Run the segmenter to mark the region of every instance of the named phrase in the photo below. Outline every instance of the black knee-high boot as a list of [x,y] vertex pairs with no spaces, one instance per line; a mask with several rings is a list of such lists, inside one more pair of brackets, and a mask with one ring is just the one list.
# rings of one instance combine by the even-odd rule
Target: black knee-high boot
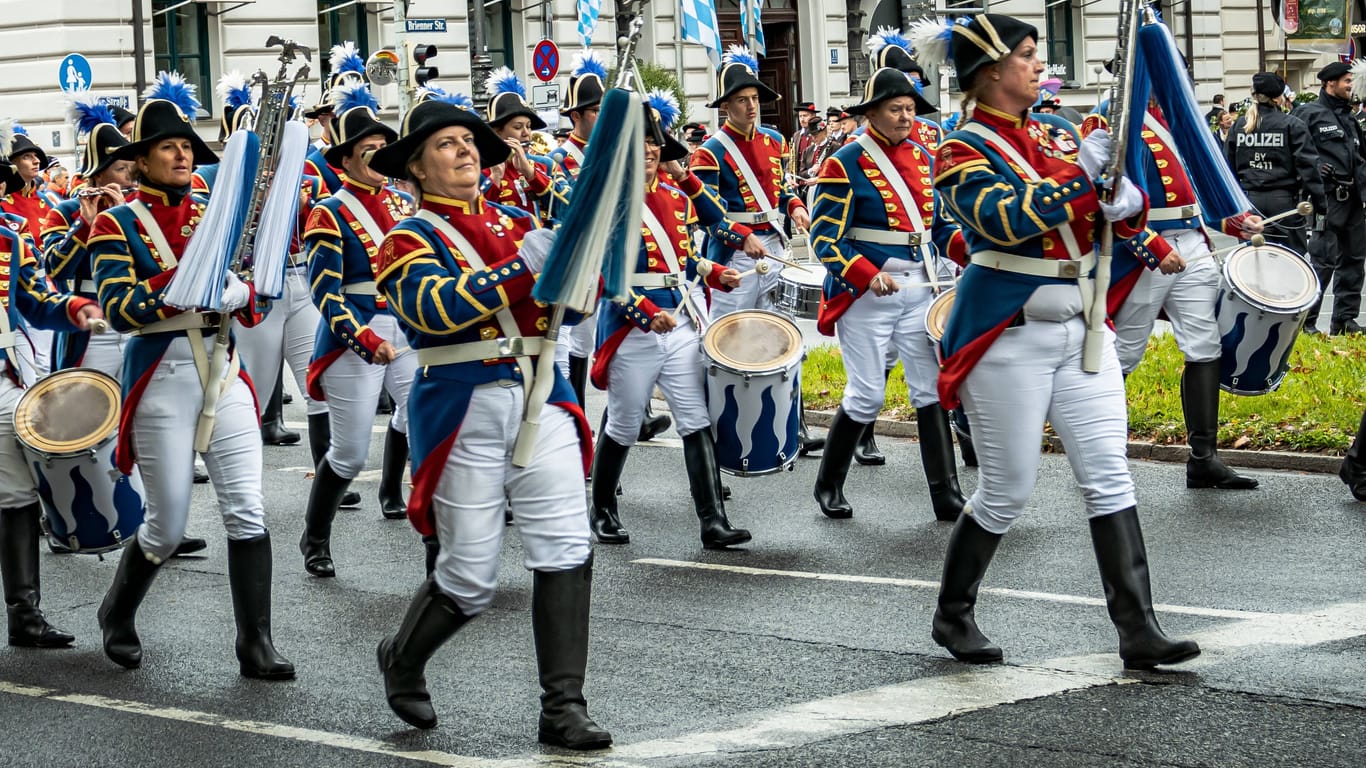
[[436,566],[436,562],[440,551],[439,538],[435,535],[421,537],[421,540],[423,545],[425,558],[425,573],[428,578],[432,577]]
[[[309,439],[312,461],[312,466],[316,467],[321,463],[329,448],[331,434],[329,413],[321,413],[307,416]],[[344,508],[352,508],[360,505],[361,499],[359,492],[348,489],[343,496],[340,505]]]
[[407,436],[390,426],[387,430],[383,456],[382,473],[379,490],[379,499],[383,516],[387,519],[404,519],[406,515],[406,505],[404,501],[402,488],[404,474],[407,469],[409,456],[409,448]]
[[1187,362],[1181,379],[1181,392],[1190,449],[1187,465],[1187,488],[1254,489],[1259,485],[1257,480],[1237,474],[1220,461],[1216,452],[1218,421],[1220,360],[1199,363]]
[[[868,466],[883,466],[886,462],[886,458],[877,445],[875,432],[876,418],[866,426],[854,451],[854,460],[861,465]],[[893,370],[889,368],[884,371],[884,388]]]
[[978,467],[978,459],[970,432],[970,423],[961,408],[952,412],[951,418],[963,463],[968,467]]
[[945,522],[954,522],[962,512],[965,502],[959,485],[947,412],[937,404],[917,409],[917,417],[921,457],[930,493],[933,511],[937,520]]
[[652,403],[647,400],[644,416],[639,431],[637,440],[640,442],[649,441],[672,426],[672,419],[666,415],[656,415],[653,411]]
[[977,627],[974,610],[979,586],[1001,540],[1001,535],[989,533],[980,527],[970,514],[960,515],[951,534],[946,553],[939,597],[932,623],[932,639],[959,660],[970,663],[1000,663],[1003,659],[1002,650],[991,642]]
[[724,549],[751,541],[752,537],[748,530],[732,527],[728,520],[724,504],[714,440],[709,429],[704,429],[683,437],[684,459],[688,474],[691,493],[701,528],[701,539],[705,549]]
[[440,591],[433,579],[429,577],[415,595],[396,634],[381,641],[377,649],[378,666],[383,678],[388,704],[399,718],[416,728],[431,729],[438,723],[425,680],[425,665],[439,648],[470,620],[452,600]]
[[570,355],[568,364],[569,370],[569,382],[575,394],[580,407],[584,407],[586,400],[587,382],[589,370],[589,358]]
[[237,633],[235,648],[241,675],[249,678],[269,680],[293,679],[296,675],[294,665],[278,653],[273,644],[271,628],[271,587],[272,565],[270,537],[266,534],[247,540],[228,540],[228,569]]
[[150,561],[135,536],[124,549],[113,581],[97,613],[97,619],[102,631],[105,654],[112,660],[127,669],[134,669],[140,666],[142,659],[142,649],[135,625],[136,612],[161,566]]
[[583,690],[588,654],[592,557],[578,568],[559,572],[534,571],[532,617],[540,681],[543,691],[537,739],[542,743],[575,750],[603,749],[611,745],[613,737],[589,717]]
[[856,421],[845,412],[841,405],[836,411],[829,426],[813,493],[823,513],[831,519],[846,519],[853,516],[852,506],[844,496],[844,487],[855,448],[867,425]]
[[9,644],[13,646],[45,648],[62,648],[70,646],[74,641],[74,636],[50,626],[40,608],[41,598],[38,551],[41,510],[37,502],[18,508],[0,509],[0,571],[7,613]]
[[282,397],[283,367],[274,387],[266,408],[261,417],[261,424],[262,440],[266,445],[279,446],[295,445],[300,442],[301,437],[299,433],[288,430],[284,427],[282,413]]
[[590,526],[598,542],[604,544],[629,544],[629,534],[620,521],[617,503],[617,491],[629,448],[618,443],[610,438],[604,429],[600,429],[591,472],[591,491],[592,503]]
[[812,453],[819,453],[824,450],[827,438],[817,438],[811,436],[807,425],[803,400],[799,392],[797,402],[799,421],[798,425],[799,429],[799,456],[805,456]]
[[340,502],[350,482],[337,474],[325,457],[317,466],[307,505],[304,528],[299,545],[306,571],[316,577],[335,577],[335,569],[330,550],[330,536],[333,522]]
[[1345,457],[1339,471],[1339,475],[1343,482],[1347,484],[1353,495],[1357,500],[1366,501],[1366,412],[1364,412],[1361,421],[1358,432]]
[[1173,641],[1162,632],[1154,613],[1145,545],[1135,507],[1130,507],[1117,513],[1090,518],[1090,526],[1094,548],[1106,596],[1110,616],[1119,634],[1120,654],[1126,668],[1151,669],[1158,665],[1175,664],[1198,656],[1201,650],[1194,641]]

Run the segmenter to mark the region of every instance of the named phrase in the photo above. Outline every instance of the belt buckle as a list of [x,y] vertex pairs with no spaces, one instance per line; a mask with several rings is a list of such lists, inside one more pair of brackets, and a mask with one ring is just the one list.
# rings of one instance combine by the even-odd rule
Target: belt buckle
[[1196,210],[1194,205],[1186,205],[1181,208],[1181,217],[1184,219],[1196,216]]
[[919,247],[922,243],[920,233],[913,232],[908,235],[908,245],[914,247]]
[[675,288],[682,285],[678,274],[666,274],[663,278],[663,285],[667,288]]
[[1059,265],[1059,276],[1066,278],[1075,278],[1079,276],[1080,272],[1080,264],[1076,261],[1068,260]]
[[501,357],[515,357],[524,355],[524,341],[523,337],[514,337],[512,338],[503,338],[498,340],[499,353]]

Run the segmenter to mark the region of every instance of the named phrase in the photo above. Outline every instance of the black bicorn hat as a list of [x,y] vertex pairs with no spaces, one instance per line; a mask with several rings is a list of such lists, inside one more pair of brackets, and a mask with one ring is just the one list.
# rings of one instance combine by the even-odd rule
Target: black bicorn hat
[[857,115],[863,115],[872,107],[884,101],[897,97],[908,96],[914,100],[916,115],[929,115],[938,109],[924,97],[919,82],[910,75],[901,70],[890,67],[884,67],[873,73],[864,86],[863,102],[846,107],[846,112]]
[[364,84],[368,83],[364,60],[354,42],[346,41],[332,47],[329,54],[329,65],[330,71],[326,86],[323,90],[320,102],[302,113],[305,118],[315,119],[324,114],[334,113],[335,105],[331,95],[334,89],[344,84]]
[[220,122],[220,138],[225,139],[251,122],[255,112],[249,83],[246,77],[236,70],[223,75],[216,85],[215,91],[223,107]]
[[497,130],[514,117],[523,116],[530,118],[531,130],[540,130],[547,127],[545,122],[539,115],[526,101],[526,89],[520,78],[509,67],[501,67],[491,72],[485,82],[485,90],[490,96],[486,112],[487,123]]
[[324,152],[326,162],[339,169],[343,159],[351,153],[357,142],[370,135],[382,135],[389,144],[398,138],[397,132],[377,119],[379,105],[366,84],[352,81],[339,84],[330,93],[336,117],[332,127],[335,143]]
[[953,63],[960,88],[971,89],[977,71],[1006,58],[1025,39],[1039,40],[1036,27],[1012,17],[999,14],[984,13],[958,18],[950,22],[927,20],[916,22],[912,28],[912,39],[918,60],[934,64]]
[[759,61],[746,46],[732,45],[724,56],[718,76],[718,94],[715,100],[706,105],[710,108],[717,108],[735,93],[746,88],[757,88],[760,102],[781,100],[781,95],[758,79]]
[[572,112],[585,110],[599,105],[605,93],[605,82],[608,75],[606,65],[595,51],[585,50],[575,55],[564,106],[561,110],[561,114],[567,116]]
[[118,128],[111,124],[102,124],[95,127],[88,136],[82,160],[82,173],[88,179],[92,179],[107,168],[112,163],[119,159],[116,154],[119,149],[129,143]]
[[666,162],[688,158],[690,150],[673,135],[672,130],[680,114],[679,103],[673,93],[660,89],[655,89],[644,94],[644,105],[647,122],[650,127],[647,131],[647,137],[653,135],[656,141],[662,141],[660,161]]
[[24,183],[16,168],[9,161],[9,149],[16,135],[14,131],[16,124],[11,118],[2,118],[0,122],[0,184],[4,184],[6,195],[23,187]]
[[50,161],[43,149],[33,142],[24,129],[16,123],[14,135],[9,148],[8,157],[11,162],[16,158],[23,155],[32,153],[37,155],[40,168],[46,168]]
[[923,74],[923,69],[913,60],[914,47],[910,40],[903,36],[900,29],[885,26],[879,28],[867,41],[873,71],[886,67],[890,67],[905,72],[919,71]]
[[156,143],[169,138],[186,138],[191,142],[194,164],[199,165],[218,163],[218,157],[199,136],[192,123],[200,105],[195,95],[195,87],[187,83],[180,74],[173,72],[159,72],[156,80],[144,95],[146,100],[136,115],[131,142],[115,151],[115,159],[133,159],[150,150]]
[[114,116],[116,127],[121,129],[126,124],[136,119],[136,114],[129,110],[119,106],[112,106],[110,109]]
[[466,126],[474,135],[474,142],[479,154],[482,169],[492,167],[505,161],[511,149],[475,111],[469,98],[461,94],[448,94],[441,92],[429,94],[427,99],[414,106],[404,117],[399,138],[373,154],[369,162],[371,168],[389,177],[401,179],[408,177],[407,166],[412,157],[428,138],[441,129],[454,126]]

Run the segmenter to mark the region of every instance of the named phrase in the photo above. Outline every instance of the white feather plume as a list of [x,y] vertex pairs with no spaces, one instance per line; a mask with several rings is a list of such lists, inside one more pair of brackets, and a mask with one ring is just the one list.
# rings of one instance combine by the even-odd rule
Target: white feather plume
[[1354,77],[1351,92],[1352,97],[1357,100],[1361,100],[1366,99],[1366,58],[1358,58],[1351,62],[1349,70]]
[[930,18],[923,18],[910,24],[909,37],[915,48],[914,58],[922,64],[929,66],[942,66],[950,62],[952,33],[952,23]]

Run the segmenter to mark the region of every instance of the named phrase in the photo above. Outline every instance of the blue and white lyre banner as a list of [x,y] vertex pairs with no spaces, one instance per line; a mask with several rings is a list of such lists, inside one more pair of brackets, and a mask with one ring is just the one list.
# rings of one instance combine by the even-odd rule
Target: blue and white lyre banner
[[714,0],[680,0],[680,29],[682,39],[702,46],[707,49],[707,53],[714,67],[719,67],[721,60],[721,41],[719,35]]
[[741,0],[741,23],[744,40],[756,56],[766,56],[766,45],[761,20],[761,11],[764,0]]
[[600,14],[601,0],[577,0],[578,16],[578,31],[586,48],[592,45],[592,33],[595,28]]

